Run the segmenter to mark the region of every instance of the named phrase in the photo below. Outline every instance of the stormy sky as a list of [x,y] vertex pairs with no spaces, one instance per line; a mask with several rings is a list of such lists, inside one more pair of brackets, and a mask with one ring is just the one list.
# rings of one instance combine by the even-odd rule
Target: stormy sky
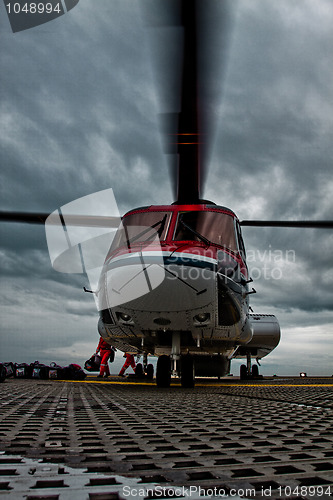
[[[133,207],[152,204],[168,204],[174,201],[168,167],[159,130],[159,114],[165,111],[159,87],[163,79],[156,69],[156,53],[165,46],[151,48],[151,28],[140,0],[80,0],[77,6],[60,18],[29,30],[12,33],[4,5],[0,3],[0,124],[1,210],[51,212],[73,200],[112,187],[121,215]],[[223,69],[217,67],[214,84],[220,97],[211,110],[211,119],[215,127],[204,197],[235,211],[240,219],[333,219],[333,2],[329,0],[236,0],[230,14],[227,57],[223,56]],[[333,235],[331,230],[304,229],[243,228],[243,235],[256,291],[251,302],[255,313],[275,313],[280,322],[282,335],[279,347],[262,362],[262,373],[293,375],[305,370],[309,375],[332,375],[333,333]],[[96,307],[90,295],[81,289],[89,284],[85,275],[57,273],[51,266],[43,226],[2,223],[0,228],[1,276],[1,318],[0,357],[2,361],[81,363],[93,353],[98,340]],[[166,0],[155,0],[155,8],[159,8]],[[233,373],[239,373],[235,362]]]

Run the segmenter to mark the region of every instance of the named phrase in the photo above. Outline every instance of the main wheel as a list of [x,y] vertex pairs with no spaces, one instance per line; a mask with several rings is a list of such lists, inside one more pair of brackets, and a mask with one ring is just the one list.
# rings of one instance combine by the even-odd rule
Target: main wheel
[[193,388],[195,384],[195,377],[194,364],[193,357],[189,355],[185,355],[187,356],[182,356],[181,361],[181,383],[182,387],[191,388]]
[[147,368],[146,373],[148,379],[152,380],[154,375],[154,368],[153,364],[148,364]]
[[156,375],[156,383],[158,387],[169,387],[171,382],[171,366],[170,357],[166,355],[163,355],[158,358],[157,364]]

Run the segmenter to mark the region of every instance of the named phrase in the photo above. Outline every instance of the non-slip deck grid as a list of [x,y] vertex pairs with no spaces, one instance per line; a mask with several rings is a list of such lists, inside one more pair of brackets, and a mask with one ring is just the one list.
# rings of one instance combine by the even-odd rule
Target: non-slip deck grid
[[[2,470],[9,470],[5,465],[6,457],[12,454],[30,458],[40,458],[45,462],[80,468],[88,474],[116,474],[138,480],[139,484],[184,485],[199,485],[206,488],[217,487],[228,492],[233,489],[254,490],[259,497],[263,487],[270,489],[277,499],[287,488],[315,487],[319,490],[333,484],[333,386],[312,386],[268,385],[263,382],[245,385],[198,386],[194,390],[177,387],[160,390],[154,386],[74,383],[20,380],[9,380],[1,386],[2,406],[0,417],[0,439],[4,453],[0,458],[0,491],[10,491],[10,480]],[[59,488],[68,486],[65,476],[49,486]],[[12,473],[18,475],[13,464]]]

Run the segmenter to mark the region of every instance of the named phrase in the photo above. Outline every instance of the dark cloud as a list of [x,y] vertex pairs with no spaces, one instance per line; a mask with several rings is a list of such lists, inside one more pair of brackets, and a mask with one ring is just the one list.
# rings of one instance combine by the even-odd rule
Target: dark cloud
[[[156,82],[163,80],[153,67],[145,16],[138,2],[127,0],[81,1],[69,14],[36,28],[13,35],[4,8],[0,3],[1,82],[0,87],[0,125],[1,209],[51,212],[64,204],[93,192],[112,187],[121,213],[135,206],[170,203],[173,199],[166,158],[162,151],[158,114],[163,111]],[[206,187],[205,197],[233,209],[241,219],[332,219],[333,95],[332,38],[333,6],[327,0],[282,0],[278,2],[238,0],[230,30],[228,64],[216,77],[216,88],[224,98],[211,111],[214,122],[219,119]],[[97,338],[97,312],[91,296],[82,292],[82,286],[90,286],[84,275],[61,275],[50,267],[43,227],[2,224],[1,229],[1,315],[2,321],[1,352],[12,359],[19,346],[20,356],[29,355],[29,361],[49,351],[59,362],[89,354]],[[304,357],[309,355],[308,345],[319,356],[331,345],[333,292],[332,235],[328,230],[243,229],[249,254],[253,256],[249,266],[257,276],[254,285],[259,293],[251,300],[256,312],[275,312],[287,334],[268,362],[269,368],[288,365],[301,334],[296,328],[304,328]],[[294,262],[287,261],[287,251],[294,251]],[[276,251],[284,257],[275,262]],[[314,347],[311,331],[318,337]],[[159,11],[157,0],[153,7]]]
[[[121,192],[130,198],[133,185],[125,184],[121,172],[128,169],[130,176],[140,163],[149,163],[153,176],[156,169],[152,169],[153,160],[159,147],[157,134],[154,125],[155,111],[153,107],[154,92],[149,84],[149,65],[146,58],[144,33],[138,19],[139,11],[133,4],[128,14],[119,2],[103,2],[97,7],[91,4],[82,8],[85,13],[79,11],[78,18],[73,13],[46,26],[50,29],[35,28],[35,32],[30,31],[14,35],[3,33],[4,52],[13,56],[5,58],[6,68],[2,82],[4,136],[1,163],[19,197],[15,202],[17,208],[29,206],[33,209],[43,205],[49,210],[78,197],[111,186],[119,186]],[[34,186],[36,179],[41,189],[32,191],[29,196],[22,186]],[[7,186],[3,185],[5,201],[8,207],[9,197]],[[110,25],[110,19],[118,19]]]
[[[332,105],[331,92],[332,68],[329,62],[333,52],[330,46],[331,34],[326,32],[327,12],[320,7],[313,9],[311,5],[297,2],[259,2],[248,3],[241,2],[234,34],[224,101],[221,116],[221,131],[217,148],[221,162],[217,169],[224,171],[228,181],[234,175],[242,177],[242,188],[247,184],[249,176],[255,176],[256,189],[250,184],[256,195],[262,195],[267,199],[274,195],[279,198],[270,205],[279,214],[282,207],[290,209],[290,216],[307,216],[306,209],[313,198],[318,196],[326,179],[330,179],[332,150],[332,119],[329,110]],[[222,169],[225,160],[227,169]],[[306,19],[311,15],[311,23]],[[271,183],[266,182],[271,175]],[[307,203],[303,202],[306,194]],[[279,183],[276,187],[277,175]]]

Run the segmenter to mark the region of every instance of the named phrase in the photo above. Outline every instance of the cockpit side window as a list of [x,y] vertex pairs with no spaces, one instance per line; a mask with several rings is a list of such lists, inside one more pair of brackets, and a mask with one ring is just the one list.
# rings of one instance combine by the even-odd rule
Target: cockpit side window
[[239,224],[237,221],[236,225],[236,229],[237,231],[239,250],[241,255],[244,259],[245,261],[246,257],[246,253],[245,246],[242,235],[241,229]]

